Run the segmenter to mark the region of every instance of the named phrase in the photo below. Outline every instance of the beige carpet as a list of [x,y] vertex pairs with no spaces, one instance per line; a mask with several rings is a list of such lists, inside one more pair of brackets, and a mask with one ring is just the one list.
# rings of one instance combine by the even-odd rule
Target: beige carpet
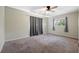
[[57,35],[46,34],[48,35],[40,35],[26,38],[16,40],[12,41],[9,41],[5,43],[3,48],[2,53],[68,53],[66,52],[70,53],[74,53],[78,52],[78,40],[65,37],[55,36]]

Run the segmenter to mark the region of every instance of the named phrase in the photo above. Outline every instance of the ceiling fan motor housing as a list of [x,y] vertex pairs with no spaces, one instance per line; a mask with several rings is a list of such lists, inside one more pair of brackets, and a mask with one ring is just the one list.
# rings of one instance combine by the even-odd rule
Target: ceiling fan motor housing
[[50,6],[47,6],[47,10],[49,11],[50,10]]

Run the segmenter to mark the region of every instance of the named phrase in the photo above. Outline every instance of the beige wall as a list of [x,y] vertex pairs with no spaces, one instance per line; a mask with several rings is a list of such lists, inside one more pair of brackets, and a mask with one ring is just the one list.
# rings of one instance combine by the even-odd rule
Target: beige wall
[[[4,8],[6,9],[5,18],[6,19],[5,23],[6,35],[6,39],[7,41],[21,38],[28,37],[30,34],[30,15],[27,14],[27,13],[20,10],[9,7]],[[43,31],[45,34],[46,30],[46,19],[43,17],[42,16],[43,20]],[[32,16],[33,16],[33,15],[32,14]],[[40,16],[39,15],[39,17],[40,17]]]
[[29,31],[30,31],[29,27],[30,25],[29,20],[30,22],[29,17],[27,14],[27,13],[24,12],[19,10],[7,7],[4,9],[6,9],[5,16],[6,21],[5,22],[6,36],[6,40],[11,40],[15,39],[22,38],[29,36]]
[[67,15],[68,19],[68,24],[69,32],[64,32],[64,27],[59,28],[61,27],[56,27],[55,29],[57,30],[54,31],[52,30],[53,24],[53,17],[50,18],[49,17],[48,26],[48,32],[51,33],[55,34],[60,35],[66,36],[74,38],[78,38],[78,12],[75,11],[75,12],[64,14],[63,15],[55,16],[54,19],[62,19],[66,17]]
[[1,7],[0,5],[0,51],[1,51],[3,46],[5,37],[4,30],[4,7]]

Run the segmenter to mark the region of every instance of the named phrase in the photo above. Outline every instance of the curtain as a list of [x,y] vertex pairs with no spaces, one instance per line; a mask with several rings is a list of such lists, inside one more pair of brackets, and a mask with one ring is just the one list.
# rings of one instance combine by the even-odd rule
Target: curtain
[[53,30],[55,30],[54,21],[54,17],[53,20]]
[[34,24],[33,26],[34,22],[34,17],[30,16],[30,36],[33,36],[34,28]]
[[43,33],[42,22],[42,18],[39,18],[39,24],[38,22],[39,26],[39,32],[38,30],[39,34],[41,34]]
[[42,18],[41,18],[30,16],[30,36],[41,34],[43,33],[42,24]]
[[65,32],[68,32],[68,18],[66,16],[65,21]]

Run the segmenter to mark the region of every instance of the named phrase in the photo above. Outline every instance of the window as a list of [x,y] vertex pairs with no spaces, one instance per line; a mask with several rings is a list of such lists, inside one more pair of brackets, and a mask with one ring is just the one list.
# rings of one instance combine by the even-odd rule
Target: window
[[54,26],[65,26],[65,22],[64,19],[59,19],[61,20],[55,20],[54,24],[56,25]]
[[53,19],[53,30],[58,30],[59,28],[62,32],[63,29],[65,32],[68,32],[68,17],[64,17],[66,18],[58,19]]

